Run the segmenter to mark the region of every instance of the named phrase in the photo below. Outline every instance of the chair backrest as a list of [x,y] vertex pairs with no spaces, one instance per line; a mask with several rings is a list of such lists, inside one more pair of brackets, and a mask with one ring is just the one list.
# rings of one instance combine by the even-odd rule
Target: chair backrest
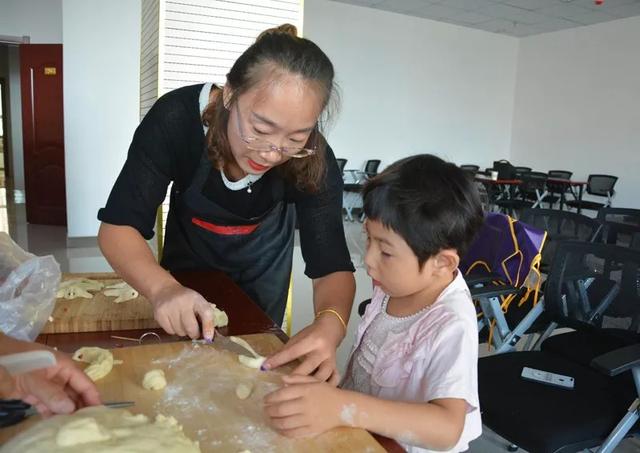
[[342,174],[346,165],[347,161],[347,159],[343,158],[336,158],[336,160],[340,173]]
[[521,214],[520,220],[531,226],[547,231],[548,238],[542,254],[542,262],[545,266],[550,265],[553,259],[558,241],[593,241],[599,229],[600,224],[595,219],[579,214],[573,212],[550,209],[533,208],[524,210]]
[[474,174],[478,172],[479,171],[479,167],[478,165],[468,164],[463,164],[465,165],[460,165],[460,169],[461,169],[464,171],[470,172]]
[[577,329],[592,328],[622,329],[638,333],[640,324],[640,292],[638,286],[640,279],[640,250],[604,244],[566,241],[559,244],[546,283],[545,294],[545,310],[552,320],[562,325]]
[[618,177],[610,175],[592,174],[588,178],[586,190],[590,195],[607,197],[614,195],[614,187],[618,179]]
[[516,172],[521,173],[527,173],[532,171],[532,167],[518,166],[513,167],[515,168]]
[[381,162],[381,160],[373,159],[375,160],[368,160],[365,165],[364,171],[369,178],[373,177],[373,176],[377,175],[378,171],[378,168]]
[[630,247],[633,249],[640,250],[640,233],[635,233],[632,238]]
[[520,186],[520,190],[527,192],[534,192],[537,190],[542,193],[546,189],[546,185],[548,177],[546,173],[541,172],[537,172],[529,171],[531,172],[524,173],[521,178],[523,183]]
[[598,211],[597,218],[600,222],[612,222],[640,226],[640,209],[625,208],[603,207]]
[[551,170],[547,172],[549,178],[562,179],[570,180],[573,174],[571,171],[559,170]]
[[[547,184],[547,189],[550,193],[561,194],[569,190],[569,185],[558,182],[548,181]],[[549,179],[555,179],[570,180],[573,174],[573,173],[569,171],[559,170],[550,170],[547,174]]]
[[494,161],[493,166],[493,170],[498,171],[498,179],[505,180],[514,179],[516,174],[516,170],[514,166],[508,161],[503,159],[504,160]]

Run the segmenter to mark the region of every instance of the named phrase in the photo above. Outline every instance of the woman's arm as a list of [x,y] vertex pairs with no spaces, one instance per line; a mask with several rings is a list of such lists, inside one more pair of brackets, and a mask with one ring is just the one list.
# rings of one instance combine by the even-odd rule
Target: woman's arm
[[203,327],[203,336],[209,339],[213,338],[213,315],[210,304],[198,293],[181,285],[172,275],[158,264],[150,248],[139,232],[134,227],[109,224],[102,222],[98,237],[99,245],[105,257],[119,275],[148,299],[153,306],[155,318],[163,329],[169,333],[197,338],[201,335],[196,313],[200,317]]
[[460,438],[464,426],[467,404],[464,399],[450,398],[437,399],[426,403],[406,402],[387,400],[356,392],[338,389],[308,376],[284,376],[285,387],[265,397],[265,410],[275,428],[288,437],[296,437],[316,435],[338,426],[349,426],[361,428],[407,443],[435,450],[447,450],[453,448]]

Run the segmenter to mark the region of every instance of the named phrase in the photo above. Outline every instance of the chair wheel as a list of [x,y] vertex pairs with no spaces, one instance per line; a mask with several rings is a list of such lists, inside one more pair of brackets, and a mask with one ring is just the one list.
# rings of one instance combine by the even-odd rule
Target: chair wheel
[[514,444],[510,444],[507,448],[508,451],[511,452],[515,452],[519,450],[519,448],[518,446]]

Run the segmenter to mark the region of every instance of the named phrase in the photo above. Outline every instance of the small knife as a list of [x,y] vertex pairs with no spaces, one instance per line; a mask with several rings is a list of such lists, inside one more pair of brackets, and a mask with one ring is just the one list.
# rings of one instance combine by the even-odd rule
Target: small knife
[[238,355],[244,355],[250,357],[254,357],[253,353],[241,345],[236,343],[232,341],[227,337],[221,334],[216,330],[212,341],[202,339],[200,340],[193,340],[194,343],[206,345],[211,345],[228,351]]

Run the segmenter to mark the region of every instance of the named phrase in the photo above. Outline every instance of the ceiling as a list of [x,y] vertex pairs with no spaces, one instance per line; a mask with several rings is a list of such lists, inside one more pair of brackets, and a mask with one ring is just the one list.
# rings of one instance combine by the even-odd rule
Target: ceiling
[[566,29],[640,15],[640,0],[603,0],[602,5],[596,5],[594,0],[332,0],[338,2],[361,6],[449,23],[517,37],[521,37]]

